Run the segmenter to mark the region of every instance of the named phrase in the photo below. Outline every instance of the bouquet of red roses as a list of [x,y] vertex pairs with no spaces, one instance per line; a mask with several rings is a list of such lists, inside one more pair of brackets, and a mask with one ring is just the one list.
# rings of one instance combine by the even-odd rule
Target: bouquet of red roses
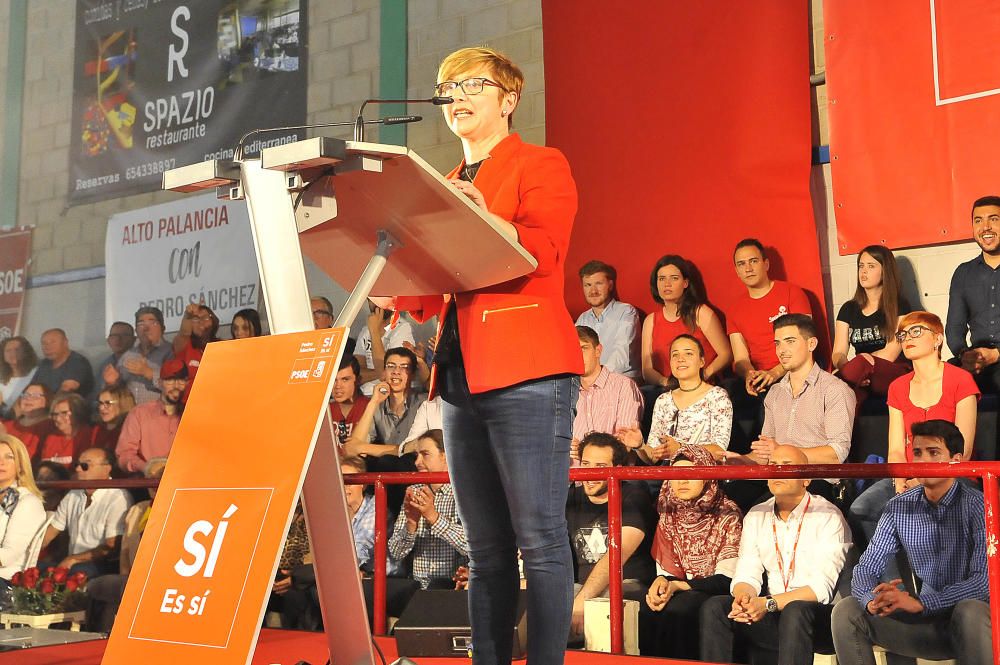
[[11,590],[12,612],[16,614],[29,614],[34,615],[70,612],[86,608],[86,596],[84,592],[87,579],[86,573],[80,572],[71,575],[66,567],[51,567],[43,575],[36,566],[15,574],[11,579]]

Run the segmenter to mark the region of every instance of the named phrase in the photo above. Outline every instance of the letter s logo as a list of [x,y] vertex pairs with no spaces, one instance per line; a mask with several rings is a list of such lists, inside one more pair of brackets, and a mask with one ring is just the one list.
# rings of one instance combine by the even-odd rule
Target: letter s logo
[[186,552],[194,557],[194,561],[190,564],[185,562],[183,558],[179,559],[174,566],[175,572],[184,577],[191,577],[197,574],[204,564],[203,576],[207,578],[213,576],[223,541],[228,528],[228,520],[237,510],[237,506],[230,504],[216,530],[216,534],[212,543],[210,552],[206,552],[205,546],[195,538],[196,533],[206,537],[213,531],[213,525],[205,520],[198,520],[189,527],[185,535],[183,545]]
[[175,48],[174,44],[170,44],[168,50],[168,66],[167,81],[172,83],[175,66],[181,77],[188,78],[188,71],[183,61],[189,46],[189,41],[188,32],[178,25],[178,20],[180,16],[186,20],[190,21],[191,17],[191,13],[187,6],[181,5],[174,10],[172,15],[170,24],[171,32],[182,41],[179,49]]

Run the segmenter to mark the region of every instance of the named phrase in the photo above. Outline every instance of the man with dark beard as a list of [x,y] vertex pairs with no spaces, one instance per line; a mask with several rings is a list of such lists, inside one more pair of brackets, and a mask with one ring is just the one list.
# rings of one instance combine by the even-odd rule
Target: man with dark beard
[[[569,491],[566,507],[566,516],[575,567],[575,592],[571,627],[572,639],[583,636],[585,601],[591,598],[606,597],[611,573],[608,549],[608,480],[585,481]],[[622,588],[625,595],[634,599],[641,599],[655,574],[651,551],[657,517],[649,493],[642,487],[629,484],[622,484],[622,524],[621,551],[623,583]],[[606,468],[627,465],[627,450],[622,442],[608,433],[590,432],[581,440],[579,455],[581,468]]]
[[185,363],[178,359],[170,359],[164,363],[160,370],[160,378],[162,389],[159,400],[137,406],[130,411],[124,422],[115,452],[120,468],[128,472],[144,472],[147,461],[159,457],[167,457],[180,421],[182,398],[187,382],[188,373]]
[[947,343],[954,357],[952,361],[972,373],[982,392],[1000,392],[1000,351],[997,347],[1000,342],[1000,270],[1000,196],[991,195],[975,200],[972,209],[972,237],[982,250],[980,255],[956,267],[950,286],[946,333]]

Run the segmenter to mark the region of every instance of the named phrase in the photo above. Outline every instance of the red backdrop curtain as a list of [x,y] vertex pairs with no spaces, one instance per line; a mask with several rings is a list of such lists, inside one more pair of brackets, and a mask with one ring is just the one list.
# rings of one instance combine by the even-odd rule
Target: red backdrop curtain
[[807,2],[783,0],[679,2],[607,2],[603,0],[543,1],[547,143],[566,152],[580,191],[580,206],[567,263],[566,298],[574,315],[585,309],[576,270],[589,259],[599,258],[618,267],[620,298],[648,311],[655,306],[649,291],[649,272],[660,255],[676,252],[694,261],[704,277],[710,300],[723,311],[745,289],[733,270],[732,255],[735,242],[752,235],[774,250],[771,276],[787,278],[817,295],[817,314],[824,318],[823,290],[818,241],[809,190],[810,160],[809,19]]

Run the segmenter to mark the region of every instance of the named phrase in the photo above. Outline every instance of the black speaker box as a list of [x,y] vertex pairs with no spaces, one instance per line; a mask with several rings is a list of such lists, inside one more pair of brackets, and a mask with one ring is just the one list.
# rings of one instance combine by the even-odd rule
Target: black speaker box
[[[420,590],[414,595],[394,628],[398,655],[409,657],[457,657],[468,658],[472,643],[468,607],[468,592],[449,590]],[[526,619],[526,591],[520,590],[513,641],[513,657],[520,660],[526,657],[527,630]]]

